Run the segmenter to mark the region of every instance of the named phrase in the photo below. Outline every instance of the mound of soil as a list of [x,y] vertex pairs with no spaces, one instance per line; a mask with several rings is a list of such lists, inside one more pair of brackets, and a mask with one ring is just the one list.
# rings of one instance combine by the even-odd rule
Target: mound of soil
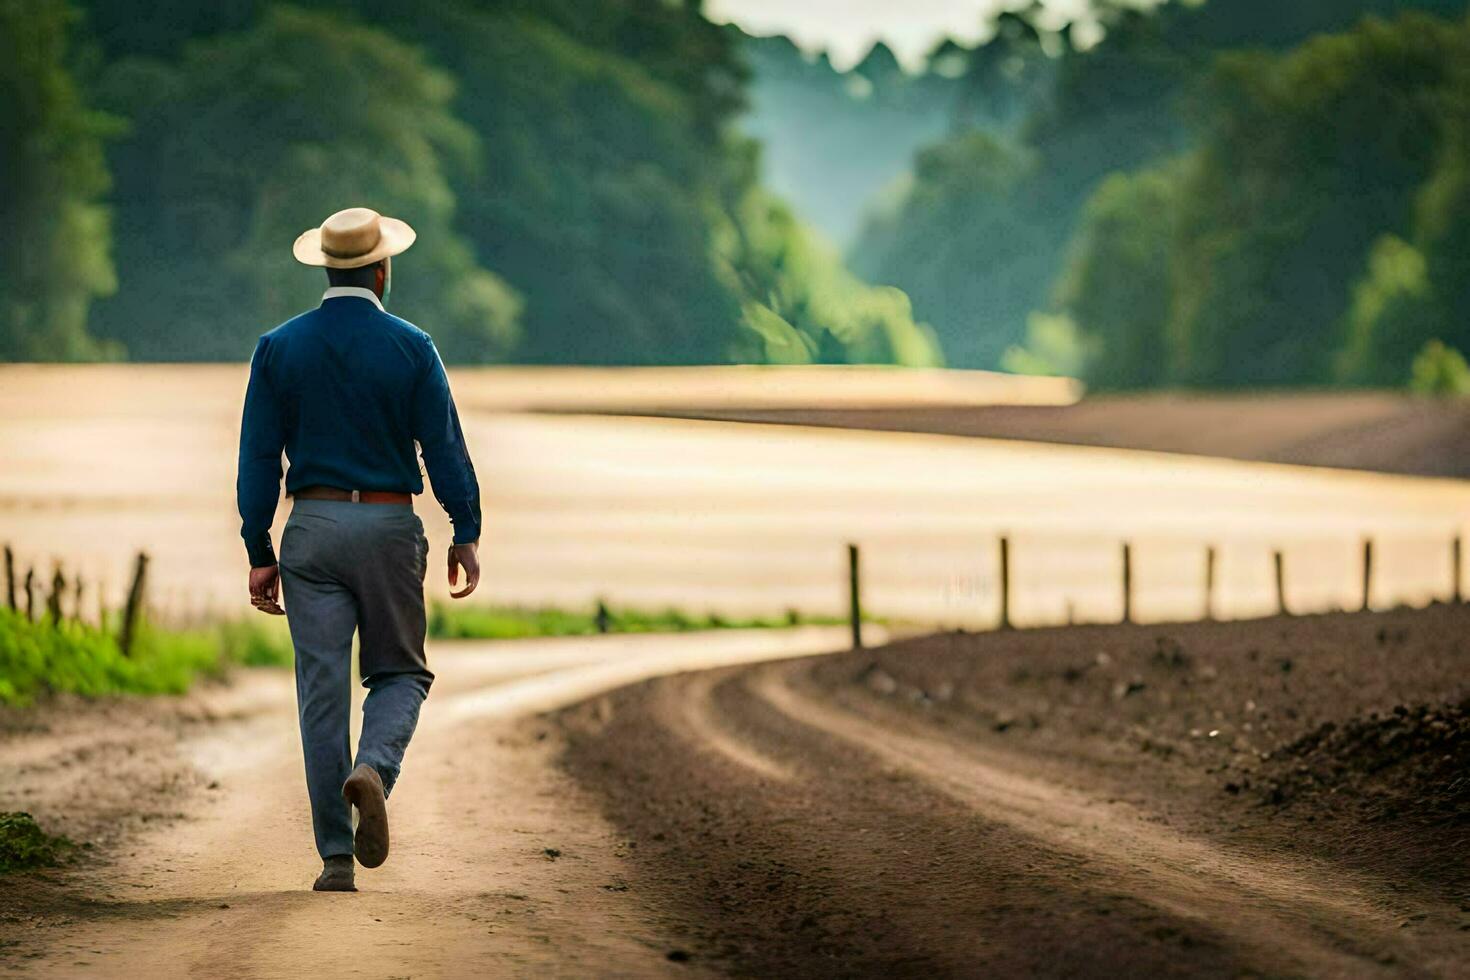
[[1417,611],[1279,618],[1237,623],[1102,627],[929,637],[815,663],[811,673],[828,690],[876,697],[969,731],[974,739],[1005,744],[1063,763],[1084,757],[1097,777],[1112,780],[1119,794],[1192,798],[1198,821],[1241,841],[1308,851],[1331,861],[1429,884],[1451,894],[1470,892],[1470,865],[1454,856],[1470,852],[1470,656],[1461,639],[1470,627],[1470,607],[1441,605]]
[[1397,705],[1387,714],[1372,713],[1340,723],[1328,721],[1287,745],[1262,768],[1272,781],[1265,789],[1267,802],[1284,805],[1296,799],[1330,794],[1355,800],[1358,815],[1365,820],[1394,820],[1430,825],[1443,823],[1451,827],[1470,827],[1470,699],[1439,705]]

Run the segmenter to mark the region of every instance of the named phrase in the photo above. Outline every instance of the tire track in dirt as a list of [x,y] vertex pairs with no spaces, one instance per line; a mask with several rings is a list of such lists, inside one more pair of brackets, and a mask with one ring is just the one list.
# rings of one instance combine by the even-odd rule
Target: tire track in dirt
[[1122,890],[1183,918],[1214,924],[1243,949],[1263,960],[1282,955],[1312,975],[1338,975],[1371,969],[1371,959],[1397,931],[1399,919],[1387,898],[1375,895],[1345,875],[1295,861],[1234,854],[1150,820],[1146,814],[1024,773],[1017,758],[1008,759],[950,739],[940,729],[898,728],[894,719],[866,716],[832,706],[797,690],[788,672],[765,671],[753,681],[756,693],[783,713],[816,730],[854,744],[971,807],[987,819],[1003,823],[1050,845],[1079,853],[1112,869]]
[[809,680],[810,660],[663,678],[622,690],[559,715],[570,746],[564,762],[579,781],[601,793],[608,818],[638,844],[634,888],[653,896],[665,930],[730,972],[768,975],[924,975],[1455,976],[1466,946],[1460,935],[1398,928],[1415,901],[1361,874],[1307,859],[1249,852],[1168,825],[1145,808],[1118,802],[1105,787],[1089,793],[1084,765],[1066,782],[1039,778],[1023,753],[986,748],[882,704],[831,697]]
[[[743,675],[721,671],[639,684],[562,713],[558,719],[571,748],[564,760],[579,782],[604,796],[604,812],[633,845],[629,887],[643,898],[665,936],[723,972],[756,976],[1073,976],[1238,977],[1248,968],[1210,924],[1186,921],[1123,894],[1085,861],[988,819],[892,766],[875,764],[871,753],[792,719],[748,688]],[[705,723],[720,731],[713,742],[703,735]]]

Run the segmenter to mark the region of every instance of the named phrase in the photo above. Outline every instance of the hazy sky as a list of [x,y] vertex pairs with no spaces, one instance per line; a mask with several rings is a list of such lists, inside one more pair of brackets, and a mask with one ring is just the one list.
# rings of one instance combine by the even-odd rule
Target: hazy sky
[[[989,18],[995,11],[1022,5],[1014,0],[705,0],[707,17],[719,23],[734,22],[751,34],[787,34],[806,50],[829,50],[838,68],[851,66],[880,38],[889,44],[905,64],[912,67],[943,37],[949,36],[972,43],[986,36]],[[1046,0],[1046,5],[1060,22],[1072,19],[1088,10],[1089,0]]]

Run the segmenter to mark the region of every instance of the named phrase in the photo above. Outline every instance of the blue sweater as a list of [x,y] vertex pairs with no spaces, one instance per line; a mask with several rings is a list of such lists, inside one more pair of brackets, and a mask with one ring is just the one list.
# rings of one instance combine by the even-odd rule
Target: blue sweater
[[270,531],[280,493],[282,450],[290,462],[286,478],[286,493],[317,484],[345,489],[421,493],[424,488],[414,446],[417,441],[438,501],[452,519],[455,544],[478,541],[481,521],[478,485],[441,360],[429,336],[411,324],[383,311],[368,291],[352,290],[350,295],[325,298],[320,307],[293,318],[260,338],[253,356],[241,430],[237,484],[241,530],[252,568],[276,564]]

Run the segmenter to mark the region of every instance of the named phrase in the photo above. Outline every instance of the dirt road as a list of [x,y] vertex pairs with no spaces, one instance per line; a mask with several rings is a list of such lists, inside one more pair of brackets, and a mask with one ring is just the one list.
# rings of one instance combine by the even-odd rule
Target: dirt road
[[628,893],[624,873],[628,848],[554,763],[557,743],[534,715],[659,673],[818,652],[842,646],[841,630],[798,630],[441,645],[430,652],[438,678],[391,807],[395,830],[393,857],[380,872],[359,871],[359,894],[328,896],[307,891],[318,867],[305,804],[289,674],[253,672],[235,687],[204,692],[182,702],[120,703],[105,708],[15,716],[0,741],[0,810],[29,809],[49,828],[97,845],[70,870],[8,879],[0,890],[0,974],[43,977],[458,977],[504,975],[646,975],[670,967],[669,953],[640,896]]
[[1169,627],[1097,627],[919,638],[872,650],[784,660],[841,646],[840,631],[810,630],[478,644],[433,651],[439,680],[394,800],[395,856],[382,871],[360,873],[358,895],[317,895],[287,677],[266,673],[191,698],[13,717],[0,742],[0,809],[30,809],[49,826],[98,845],[69,870],[7,879],[0,893],[0,973],[21,976],[353,977],[582,976],[1464,976],[1470,953],[1470,668],[1464,643],[1470,609],[1442,607],[1421,611]]
[[658,898],[662,928],[697,959],[740,976],[1466,976],[1470,959],[1470,666],[1462,641],[1470,612],[1441,611],[1166,628],[1119,627],[923,639],[878,651],[665,678],[616,692],[560,715],[571,770],[604,800],[604,813],[636,846],[630,888]]

